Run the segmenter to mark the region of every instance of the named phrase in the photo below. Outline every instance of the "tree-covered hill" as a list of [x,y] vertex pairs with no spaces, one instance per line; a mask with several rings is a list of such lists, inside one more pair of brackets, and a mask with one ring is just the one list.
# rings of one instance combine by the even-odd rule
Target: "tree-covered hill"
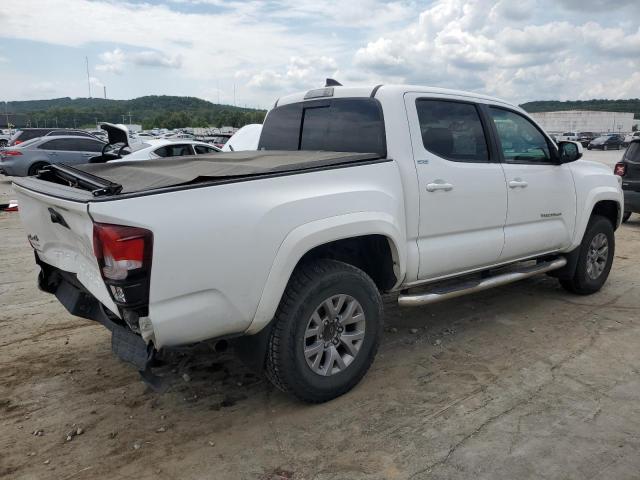
[[633,112],[635,117],[640,119],[640,99],[615,100],[597,99],[592,100],[560,101],[534,101],[522,104],[521,107],[529,113],[568,110],[590,110],[620,112]]
[[[262,123],[266,111],[223,105],[219,105],[194,97],[164,96],[145,96],[130,100],[116,100],[96,98],[62,98],[47,100],[21,101],[13,101],[6,104],[9,122],[18,127],[25,126],[48,126],[69,127],[88,127],[95,126],[96,122],[113,122],[122,123],[124,114],[127,124],[131,113],[131,123],[142,124],[144,128],[164,128],[220,126],[231,126],[238,127],[250,123]],[[0,104],[0,125],[4,126],[6,122],[4,106]]]

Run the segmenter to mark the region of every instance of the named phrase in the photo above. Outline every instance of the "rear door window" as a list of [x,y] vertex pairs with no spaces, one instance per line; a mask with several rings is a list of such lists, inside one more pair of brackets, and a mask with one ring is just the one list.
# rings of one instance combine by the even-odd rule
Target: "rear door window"
[[173,144],[172,145],[168,145],[159,148],[154,151],[155,154],[161,157],[167,157],[186,156],[193,155],[190,145],[186,144]]
[[277,107],[268,114],[263,127],[258,148],[262,150],[311,150],[349,152],[376,153],[382,157],[386,157],[386,141],[383,114],[378,101],[371,98],[344,98],[296,103]]
[[215,149],[214,148],[202,145],[195,145],[194,148],[197,155],[215,153],[219,151]]
[[418,99],[416,103],[423,144],[426,150],[448,160],[463,162],[489,162],[489,155],[486,137],[477,107],[473,104],[453,101],[426,99]]
[[634,163],[640,163],[640,142],[635,141],[630,143],[624,155],[624,160]]
[[74,139],[54,139],[40,145],[38,148],[41,149],[48,150],[65,151],[69,151],[73,150],[71,143]]

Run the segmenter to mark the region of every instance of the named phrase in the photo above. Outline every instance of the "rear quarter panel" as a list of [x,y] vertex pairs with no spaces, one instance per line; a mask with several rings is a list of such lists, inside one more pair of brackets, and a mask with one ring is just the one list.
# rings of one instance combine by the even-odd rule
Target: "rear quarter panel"
[[[303,226],[328,218],[365,213],[394,223],[393,230],[404,233],[404,210],[401,185],[397,165],[393,162],[381,163],[189,189],[106,202],[98,202],[90,204],[90,212],[95,221],[133,225],[150,229],[154,236],[149,313],[153,325],[156,346],[182,344],[246,331],[254,319],[276,257],[288,259],[286,263],[271,280],[278,285],[269,289],[269,308],[262,310],[262,318],[270,319],[274,313],[291,270],[301,255],[295,248],[303,239],[289,246],[285,240],[291,232]],[[332,232],[333,240],[357,233],[347,227]],[[314,245],[307,235],[304,245]],[[396,239],[402,245],[405,239]]]

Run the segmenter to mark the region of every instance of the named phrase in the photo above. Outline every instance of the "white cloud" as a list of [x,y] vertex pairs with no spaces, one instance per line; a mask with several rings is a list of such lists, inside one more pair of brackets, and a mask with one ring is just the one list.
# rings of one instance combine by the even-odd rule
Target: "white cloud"
[[[124,97],[134,92],[189,94],[230,101],[235,84],[237,101],[266,107],[283,94],[320,85],[327,76],[351,84],[418,83],[482,91],[517,101],[546,98],[583,98],[601,91],[610,96],[638,95],[629,82],[640,69],[640,33],[637,16],[640,0],[620,0],[613,11],[604,0],[434,0],[426,5],[413,0],[384,1],[380,0],[272,0],[170,0],[163,4],[98,0],[22,0],[12,5],[11,14],[2,15],[2,37],[67,47],[78,48],[78,56],[60,68],[59,72],[47,70],[47,81],[56,82],[56,94],[84,95],[86,82],[58,81],[60,73],[76,67],[89,49],[95,52],[90,60],[98,76]],[[20,72],[18,62],[0,70],[0,81],[6,85],[7,71]],[[96,47],[108,44],[96,60]],[[25,70],[24,77],[43,78]],[[15,87],[15,95],[24,95],[21,88]],[[618,12],[626,18],[610,18]]]
[[101,63],[96,66],[96,70],[109,73],[122,74],[128,65],[151,67],[171,68],[178,69],[182,64],[182,54],[177,54],[172,56],[168,56],[156,51],[145,51],[126,53],[117,47],[112,51],[108,51],[100,54]]

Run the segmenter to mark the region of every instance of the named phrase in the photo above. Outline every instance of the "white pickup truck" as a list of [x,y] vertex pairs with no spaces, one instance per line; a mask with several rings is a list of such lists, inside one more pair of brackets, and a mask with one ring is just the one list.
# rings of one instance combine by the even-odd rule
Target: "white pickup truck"
[[262,368],[277,387],[309,402],[322,402],[343,394],[359,382],[373,361],[383,330],[382,293],[397,292],[400,306],[418,306],[479,291],[544,272],[557,277],[564,288],[577,294],[592,294],[604,286],[614,258],[614,232],[621,222],[623,196],[619,179],[605,165],[579,160],[583,148],[575,142],[554,143],[523,110],[503,101],[470,93],[417,86],[377,86],[373,88],[328,87],[281,97],[265,119],[257,151],[71,167],[52,165],[35,176],[14,180],[22,218],[40,269],[39,288],[56,295],[72,314],[100,321],[112,331],[113,352],[148,375],[150,359],[161,348],[217,339],[233,339],[238,352]]

